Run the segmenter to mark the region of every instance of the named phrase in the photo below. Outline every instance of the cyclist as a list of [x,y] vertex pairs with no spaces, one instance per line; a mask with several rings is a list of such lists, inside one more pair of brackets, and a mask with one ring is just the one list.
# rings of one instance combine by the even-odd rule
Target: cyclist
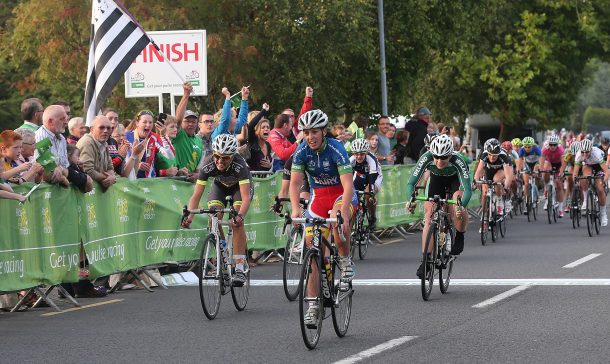
[[[430,173],[427,189],[429,198],[437,195],[444,198],[448,192],[454,199],[461,199],[462,206],[450,206],[451,212],[456,230],[455,241],[451,247],[451,255],[458,255],[463,251],[464,243],[464,235],[468,222],[468,215],[464,210],[471,197],[471,183],[468,165],[461,154],[454,152],[453,142],[448,135],[440,135],[431,142],[429,150],[417,162],[407,184],[407,197],[410,201],[406,205],[406,209],[412,213],[417,204],[411,199],[415,186],[427,169]],[[422,237],[422,253],[425,248],[426,240],[434,204],[433,202],[424,202],[425,213]],[[417,277],[422,278],[424,266],[422,261],[417,271]]]
[[[575,156],[579,150],[579,142],[574,140],[568,149],[565,152],[560,170],[560,175],[564,175],[569,172],[573,170]],[[571,174],[566,176],[566,200],[569,200],[569,202],[565,204],[565,212],[569,211],[571,203],[572,190],[574,185],[574,176]],[[582,171],[579,172],[582,173]]]
[[[546,146],[542,149],[541,156],[539,160],[539,165],[546,171],[552,170],[555,175],[555,183],[557,195],[558,208],[559,212],[559,217],[562,218],[564,214],[564,196],[563,181],[560,174],[564,153],[564,147],[559,145],[559,137],[555,134],[551,134],[546,141]],[[546,186],[550,178],[549,173],[544,175],[545,190],[544,192],[545,198],[548,198],[548,193]],[[544,209],[547,210],[547,203],[544,204]]]
[[[377,193],[379,190],[383,179],[381,167],[376,157],[369,151],[370,147],[367,139],[357,139],[352,142],[351,147],[353,155],[349,158],[353,171],[354,190]],[[376,220],[376,203],[375,198],[371,196],[366,196],[366,204],[369,214],[369,228],[374,231]]]
[[[518,171],[527,171],[528,173],[523,174],[524,186],[524,195],[527,196],[529,195],[529,182],[530,174],[533,174],[538,171],[538,163],[541,156],[541,151],[539,147],[535,143],[534,139],[531,137],[525,137],[522,141],[522,146],[519,151],[519,158],[516,162]],[[526,210],[523,214],[527,214]]]
[[[593,142],[589,139],[583,139],[580,143],[580,150],[576,155],[573,175],[577,175],[582,167],[582,176],[603,175],[603,185],[601,180],[595,180],[595,186],[598,194],[600,210],[601,226],[607,226],[608,220],[606,210],[606,195],[603,187],[607,182],[610,175],[608,172],[608,168],[603,157],[603,153],[599,148],[593,147]],[[587,187],[585,180],[580,180],[580,186],[584,196],[585,195]],[[586,210],[586,199],[583,199],[582,209]]]
[[[480,161],[474,175],[475,182],[485,175],[485,180],[492,180],[497,183],[504,183],[505,190],[512,185],[513,179],[513,172],[510,158],[502,149],[498,140],[494,138],[487,140],[484,146],[484,150],[480,157]],[[495,186],[495,193],[498,199],[497,204],[499,214],[503,214],[504,210],[504,204],[502,199],[503,189],[500,185]],[[483,206],[483,199],[487,191],[488,185],[482,185],[481,202]]]
[[[236,218],[230,222],[234,232],[235,272],[233,284],[242,287],[246,279],[244,272],[244,265],[246,261],[246,236],[244,226],[244,220],[249,208],[253,194],[253,186],[251,174],[248,165],[241,155],[237,154],[238,144],[236,137],[230,134],[221,134],[214,139],[212,143],[213,158],[208,158],[201,169],[192,195],[188,204],[188,209],[197,209],[205,188],[207,181],[210,177],[214,178],[208,197],[208,208],[225,208],[226,196],[232,196],[235,207],[239,210]],[[193,215],[189,215],[185,222],[184,227],[189,227],[193,219]]]
[[[353,187],[353,179],[352,168],[346,151],[342,143],[334,139],[325,137],[325,129],[329,119],[326,114],[320,110],[310,110],[302,115],[298,121],[298,129],[303,132],[305,143],[301,143],[295,150],[291,171],[290,187],[289,191],[292,208],[292,217],[297,218],[301,216],[300,212],[299,197],[306,171],[312,188],[311,199],[306,216],[310,218],[315,217],[321,218],[336,217],[339,209],[344,220],[343,227],[343,234],[347,240],[341,241],[337,228],[333,229],[334,237],[338,244],[340,259],[341,283],[350,283],[354,276],[354,267],[350,255],[350,244],[351,220],[352,214],[357,204],[357,200]],[[308,327],[315,326],[319,308],[312,300],[303,319]],[[313,226],[305,226],[306,245],[310,246],[313,236]],[[315,296],[319,288],[312,282],[306,290],[309,297]]]
[[428,151],[430,144],[439,134],[438,132],[433,132],[426,134],[426,136],[424,138],[424,145],[420,152],[419,156],[421,157],[424,153]]

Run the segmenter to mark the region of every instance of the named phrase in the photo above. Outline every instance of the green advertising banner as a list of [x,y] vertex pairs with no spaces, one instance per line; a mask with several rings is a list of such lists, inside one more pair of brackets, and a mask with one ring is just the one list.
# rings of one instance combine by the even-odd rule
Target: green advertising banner
[[[77,193],[75,189],[69,189],[43,184],[31,196],[29,201],[22,205],[12,200],[0,200],[0,215],[2,219],[0,226],[0,291],[10,291],[28,288],[43,284],[56,284],[77,281],[80,261],[80,246],[78,226],[73,222],[77,221]],[[15,192],[26,193],[35,185],[29,183],[14,187]]]
[[[162,178],[131,181],[122,179],[105,191],[99,184],[90,193],[82,194],[76,189],[42,184],[24,205],[8,200],[0,200],[0,210],[3,220],[0,230],[0,291],[9,291],[27,288],[42,284],[54,284],[77,281],[81,241],[88,259],[91,277],[97,277],[167,261],[182,261],[198,259],[202,243],[207,235],[207,217],[202,215],[195,216],[191,229],[180,229],[180,220],[183,206],[187,204],[193,190],[193,184],[185,181]],[[260,251],[283,248],[287,234],[282,234],[283,221],[270,211],[281,182],[281,173],[264,178],[254,178],[254,197],[245,223],[248,248]],[[417,221],[421,218],[423,211],[421,203],[413,215],[405,213],[405,188],[413,166],[383,166],[383,186],[378,196],[378,227],[384,228]],[[14,187],[17,192],[26,193],[34,185],[27,184]],[[479,206],[479,193],[475,193],[468,207]],[[207,192],[199,205],[207,206]]]

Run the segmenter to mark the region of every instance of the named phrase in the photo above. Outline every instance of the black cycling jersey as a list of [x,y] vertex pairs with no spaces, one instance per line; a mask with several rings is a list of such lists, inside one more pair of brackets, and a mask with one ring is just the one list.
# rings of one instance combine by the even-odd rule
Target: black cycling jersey
[[493,162],[489,160],[487,152],[483,152],[480,157],[481,162],[484,163],[484,168],[486,169],[497,170],[501,169],[506,165],[512,165],[511,159],[507,154],[502,151],[498,156],[498,158]]
[[372,153],[368,152],[362,163],[358,163],[355,156],[350,156],[350,162],[352,166],[354,177],[354,186],[356,190],[363,191],[368,185],[372,185],[378,188],[380,187],[382,178],[380,165],[376,157]]
[[219,171],[216,166],[212,157],[208,158],[204,163],[203,167],[201,168],[197,183],[197,184],[205,185],[209,177],[214,177],[214,183],[226,188],[238,187],[238,185],[249,183],[253,186],[251,174],[248,165],[241,155],[235,154],[228,168],[224,171]]

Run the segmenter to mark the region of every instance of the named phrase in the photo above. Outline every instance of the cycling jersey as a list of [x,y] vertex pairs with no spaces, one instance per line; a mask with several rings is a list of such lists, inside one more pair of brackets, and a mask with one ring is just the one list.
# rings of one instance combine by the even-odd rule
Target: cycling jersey
[[562,157],[564,153],[564,148],[561,146],[557,146],[554,152],[552,149],[546,147],[542,149],[542,156],[544,156],[547,161],[554,165],[559,164],[561,164],[562,160]]
[[585,160],[581,150],[576,155],[575,160],[575,164],[580,166],[584,164],[585,165],[598,165],[604,163],[604,157],[603,151],[596,147],[593,147],[587,159]]
[[[291,170],[293,158],[292,154],[286,161],[284,165],[284,168],[282,172],[282,179],[285,180],[289,181],[291,176]],[[309,179],[306,177],[303,182],[303,186],[302,187],[301,192],[310,192]]]
[[505,165],[512,166],[512,162],[509,156],[503,151],[498,155],[498,158],[493,162],[489,159],[489,155],[486,151],[481,154],[481,163],[483,163],[483,167],[485,172],[485,178],[488,180],[493,180],[494,176],[498,171],[502,170]]
[[214,183],[226,188],[232,188],[248,183],[253,186],[251,174],[247,164],[241,155],[235,154],[230,164],[226,170],[222,171],[218,170],[214,162],[213,158],[208,158],[201,169],[198,179],[196,183],[205,186],[209,177],[214,177]]
[[352,155],[350,158],[351,165],[354,172],[354,188],[360,191],[364,191],[367,185],[373,185],[377,191],[379,190],[383,178],[380,165],[376,157],[369,152],[362,163],[357,162],[356,156]]
[[536,145],[534,145],[528,153],[525,149],[526,148],[521,147],[518,154],[519,158],[524,158],[525,162],[529,164],[537,164],[541,155],[541,149]]
[[435,189],[431,185],[438,178],[432,178],[432,176],[443,177],[447,177],[444,179],[455,179],[456,174],[459,180],[460,189],[464,191],[462,198],[462,205],[466,207],[472,194],[471,185],[470,172],[465,159],[461,154],[455,152],[450,156],[447,166],[441,169],[437,168],[431,153],[427,151],[418,161],[409,179],[407,187],[407,198],[410,199],[416,184],[420,179],[426,170],[430,171],[431,177],[429,183],[429,189]]

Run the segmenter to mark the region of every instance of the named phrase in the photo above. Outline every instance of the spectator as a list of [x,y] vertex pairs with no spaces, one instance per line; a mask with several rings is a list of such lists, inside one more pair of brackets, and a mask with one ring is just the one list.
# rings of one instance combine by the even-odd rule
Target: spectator
[[285,114],[279,114],[276,118],[274,124],[274,129],[270,131],[269,136],[267,140],[271,146],[276,158],[273,161],[273,165],[272,172],[283,169],[285,161],[293,154],[302,138],[302,133],[299,133],[296,143],[291,143],[288,138],[288,135],[292,132],[291,121],[290,117]]
[[377,134],[378,138],[378,151],[377,156],[380,165],[386,165],[391,164],[392,157],[390,155],[390,142],[386,134],[388,133],[390,126],[390,121],[388,116],[383,115],[378,118],[378,128],[379,130]]
[[247,160],[247,163],[251,171],[269,171],[273,165],[271,156],[272,150],[271,146],[267,141],[270,130],[270,123],[265,117],[268,113],[269,107],[268,103],[264,103],[261,112],[254,116],[248,125],[248,144],[250,151],[250,156]]
[[[131,149],[128,153],[125,165],[129,166],[132,162],[131,156],[134,158],[135,168],[134,166],[135,173],[128,176],[131,178],[148,178],[157,177],[157,171],[171,167],[165,161],[158,156],[159,149],[163,147],[161,139],[159,135],[153,132],[153,122],[154,116],[152,112],[148,110],[142,110],[135,116],[135,129],[126,131],[125,138],[130,144]],[[144,143],[144,148],[141,153],[135,153],[136,148],[140,143]],[[126,167],[123,169],[130,169]]]
[[[44,110],[43,117],[43,126],[38,129],[35,134],[37,143],[45,139],[49,139],[51,143],[50,151],[55,159],[56,166],[52,173],[45,173],[45,181],[53,183],[59,183],[65,186],[69,186],[69,182],[67,178],[68,174],[68,169],[69,164],[67,156],[67,143],[65,137],[61,134],[64,133],[67,122],[67,115],[63,107],[58,105],[51,105]],[[34,155],[34,159],[38,159],[39,152],[37,150]]]
[[301,109],[297,118],[295,118],[294,110],[287,108],[281,113],[287,115],[291,118],[292,126],[292,133],[288,137],[291,143],[295,143],[297,139],[299,134],[298,125],[298,121],[301,115],[308,111],[312,110],[313,106],[313,88],[308,86],[305,90],[305,95]]
[[346,129],[343,125],[339,124],[332,127],[330,135],[341,142],[345,142],[345,129]]
[[241,104],[239,110],[239,117],[236,116],[236,110],[232,106],[230,91],[225,87],[223,87],[222,92],[225,96],[225,101],[223,107],[219,124],[212,134],[212,139],[215,139],[219,135],[228,133],[235,135],[240,133],[242,126],[247,122],[249,89],[246,87],[242,87],[241,96]]
[[172,142],[176,137],[178,130],[178,121],[174,115],[167,115],[166,119],[160,131],[162,144],[163,148],[160,148],[160,157],[165,159],[169,167],[164,170],[159,170],[159,176],[164,177],[172,177],[178,175],[186,175],[188,171],[186,168],[179,171],[177,167],[176,157],[176,153],[174,148]]
[[388,139],[390,144],[390,150],[392,150],[396,144],[397,142],[396,137],[395,139],[396,134],[396,130],[397,130],[395,125],[390,123],[388,127],[388,131],[385,134],[385,135]]
[[16,161],[18,165],[22,164],[26,162],[32,162],[35,150],[35,145],[36,141],[35,138],[35,134],[33,130],[26,128],[20,128],[14,131],[20,135],[21,135],[22,139],[22,146],[21,155],[17,161]]
[[207,111],[204,112],[199,115],[199,130],[197,135],[201,138],[203,145],[204,153],[204,157],[212,154],[212,140],[211,136],[214,129],[214,113]]
[[21,104],[21,115],[24,122],[18,129],[29,129],[35,131],[39,129],[42,124],[42,117],[44,109],[40,100],[36,98],[29,98],[24,100]]
[[27,181],[34,181],[36,177],[42,173],[43,168],[39,163],[26,162],[19,165],[17,162],[21,155],[22,143],[22,138],[20,134],[11,130],[5,130],[0,135],[0,159],[3,171],[0,175],[1,179],[6,180],[11,183],[20,184]]
[[[4,181],[0,179],[0,199],[8,199],[15,200],[21,202],[25,202],[26,199],[25,196],[14,192],[10,185]],[[0,172],[2,172],[1,167],[0,168]]]
[[428,132],[428,125],[430,121],[431,111],[425,107],[420,107],[416,113],[416,118],[409,120],[405,126],[405,130],[409,133],[408,142],[408,159],[407,163],[414,163],[418,160],[420,151],[424,146],[424,139]]
[[[82,137],[76,145],[80,152],[82,163],[82,169],[92,178],[97,181],[106,189],[116,182],[117,175],[115,174],[110,155],[107,146],[107,141],[112,131],[112,125],[106,116],[100,115],[93,120],[91,127],[91,132]],[[77,167],[73,169],[76,180],[72,183],[82,186],[83,182]],[[77,163],[74,164],[78,167]]]
[[397,132],[396,139],[396,143],[393,148],[395,159],[394,164],[405,164],[405,159],[407,156],[408,148],[407,150],[408,133],[403,130]]
[[[115,173],[124,177],[123,172],[123,168],[125,159],[130,149],[130,144],[125,139],[125,128],[122,124],[118,123],[113,130],[111,138],[108,139],[108,151],[111,158]],[[111,143],[115,143],[112,146]]]
[[367,132],[366,137],[369,143],[370,149],[370,153],[371,153],[377,157],[378,159],[381,158],[385,161],[386,156],[380,154],[379,147],[379,133],[371,132]]
[[203,160],[204,156],[203,141],[196,135],[198,118],[196,113],[186,109],[189,96],[192,90],[192,85],[186,82],[183,86],[183,95],[176,109],[176,116],[177,120],[181,120],[181,127],[178,131],[175,138],[172,142],[176,155],[176,165],[178,169],[184,169],[188,172],[187,179],[193,183],[198,177],[198,171]]
[[83,163],[80,159],[80,151],[75,144],[68,144],[67,149],[68,158],[69,162],[68,173],[68,178],[72,184],[84,193],[90,192],[93,188],[93,181],[91,177],[83,170]]
[[62,106],[64,110],[66,113],[68,119],[70,119],[72,114],[71,113],[71,108],[69,104],[65,101],[60,100],[52,104]]
[[67,139],[67,144],[76,144],[81,137],[86,134],[87,130],[82,117],[75,117],[70,119],[68,123],[68,130],[70,134]]
[[427,130],[427,134],[438,133],[439,131],[436,123],[435,123],[431,121],[428,123]]

